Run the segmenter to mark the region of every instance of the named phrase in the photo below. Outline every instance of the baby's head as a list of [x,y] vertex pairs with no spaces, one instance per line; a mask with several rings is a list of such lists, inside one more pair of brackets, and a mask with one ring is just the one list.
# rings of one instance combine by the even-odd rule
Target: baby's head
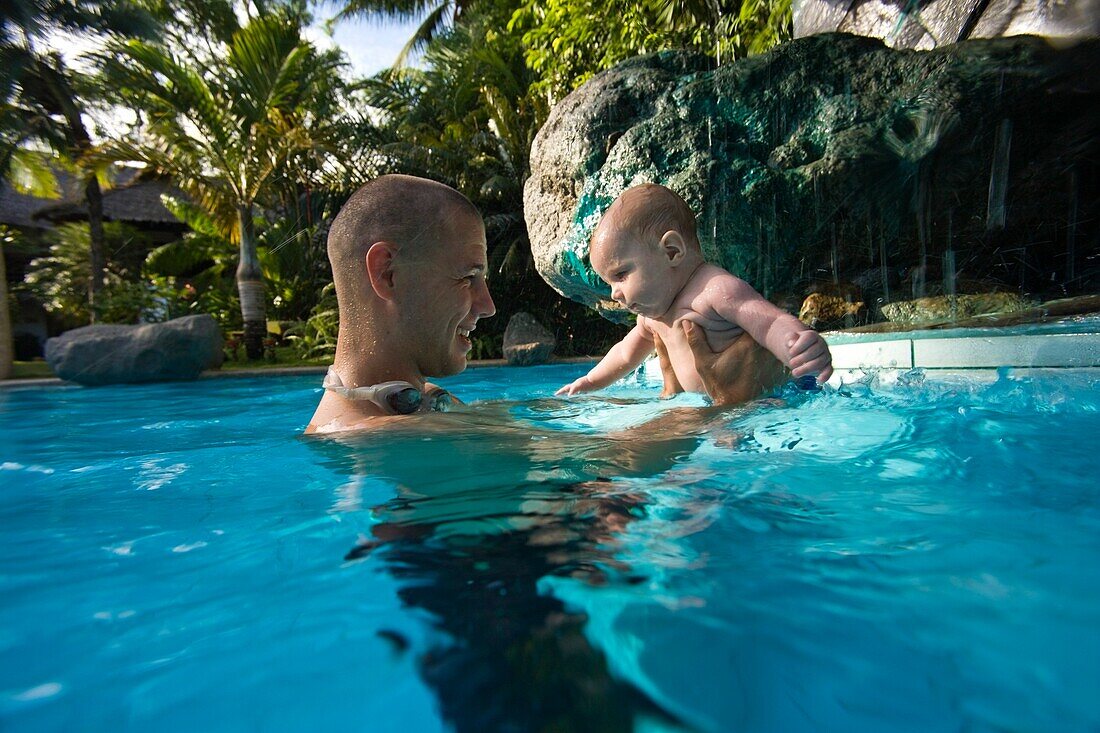
[[654,318],[662,317],[671,307],[676,297],[703,260],[697,236],[694,214],[683,200],[668,188],[655,184],[643,184],[627,190],[616,199],[596,227],[590,242],[590,263],[598,275],[612,287],[612,298],[635,313]]

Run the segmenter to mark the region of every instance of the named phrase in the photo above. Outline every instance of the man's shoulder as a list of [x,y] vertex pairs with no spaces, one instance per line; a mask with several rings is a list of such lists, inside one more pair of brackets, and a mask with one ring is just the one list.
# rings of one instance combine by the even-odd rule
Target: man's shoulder
[[303,434],[324,434],[353,429],[362,429],[369,426],[373,427],[377,421],[391,417],[376,412],[368,405],[351,401],[326,391]]

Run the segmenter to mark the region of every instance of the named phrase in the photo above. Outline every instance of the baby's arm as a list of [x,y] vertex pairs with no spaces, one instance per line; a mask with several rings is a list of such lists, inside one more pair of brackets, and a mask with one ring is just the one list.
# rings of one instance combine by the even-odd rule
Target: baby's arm
[[604,388],[625,376],[640,365],[654,350],[654,342],[651,334],[642,324],[639,317],[639,323],[629,332],[625,338],[610,349],[603,359],[584,376],[557,390],[556,395],[572,395]]
[[712,294],[710,305],[718,315],[742,327],[756,340],[790,368],[793,376],[816,375],[819,382],[827,381],[832,374],[831,355],[824,339],[815,331],[765,299],[747,283],[732,275],[707,290]]

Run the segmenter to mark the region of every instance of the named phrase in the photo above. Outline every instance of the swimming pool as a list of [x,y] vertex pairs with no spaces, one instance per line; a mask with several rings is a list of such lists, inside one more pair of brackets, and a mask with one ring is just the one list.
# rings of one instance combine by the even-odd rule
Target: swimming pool
[[[993,383],[927,378],[913,371],[888,384],[871,381],[693,420],[678,409],[701,404],[692,396],[658,404],[649,385],[625,384],[595,398],[555,401],[552,390],[588,369],[572,365],[470,370],[443,383],[475,404],[468,413],[444,416],[457,432],[318,439],[298,438],[316,403],[320,377],[241,379],[95,389],[66,388],[0,392],[0,726],[5,730],[139,730],[662,731],[1087,731],[1100,724],[1100,492],[1097,487],[1100,380],[1095,371],[1066,370],[1042,379],[1003,373]],[[638,428],[660,411],[664,423]]]

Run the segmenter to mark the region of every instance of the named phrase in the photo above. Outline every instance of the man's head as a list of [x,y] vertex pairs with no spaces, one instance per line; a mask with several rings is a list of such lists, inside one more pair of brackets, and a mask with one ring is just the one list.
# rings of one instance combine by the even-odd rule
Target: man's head
[[479,318],[492,315],[496,310],[486,286],[486,238],[481,216],[469,200],[450,187],[430,180],[402,175],[387,175],[373,180],[354,193],[334,221],[328,236],[328,249],[340,311],[340,330],[337,362],[367,363],[387,378],[418,382],[429,376],[443,376],[463,371],[471,344],[469,336]]
[[612,298],[637,314],[656,318],[665,314],[698,265],[703,261],[696,231],[695,216],[685,202],[671,190],[656,184],[643,184],[627,190],[612,203],[593,233],[590,244],[590,263],[599,276],[612,287]]

